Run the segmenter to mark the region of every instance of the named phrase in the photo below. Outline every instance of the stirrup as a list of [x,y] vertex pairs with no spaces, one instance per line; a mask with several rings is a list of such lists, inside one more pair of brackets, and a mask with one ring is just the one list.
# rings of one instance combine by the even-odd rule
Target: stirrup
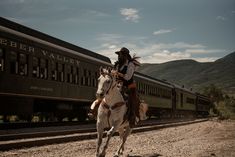
[[95,116],[93,112],[91,110],[87,115],[90,120],[95,120],[96,117]]

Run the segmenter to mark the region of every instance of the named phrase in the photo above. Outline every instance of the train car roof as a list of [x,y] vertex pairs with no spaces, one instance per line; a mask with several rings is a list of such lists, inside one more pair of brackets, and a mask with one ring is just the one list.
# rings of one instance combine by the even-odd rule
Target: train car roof
[[202,98],[209,99],[209,97],[203,94],[196,92],[197,96],[201,97]]
[[189,89],[188,89],[176,84],[173,84],[173,85],[176,89],[180,89],[181,90],[192,94],[196,94],[196,92]]
[[166,81],[155,78],[144,74],[139,72],[135,72],[135,76],[138,77],[140,77],[149,81],[151,81],[162,85],[167,86],[171,88],[173,88],[173,85],[170,83]]
[[[14,32],[14,31],[22,33],[32,37],[36,37],[36,38],[40,39],[49,43],[52,43],[61,47],[73,50],[72,52],[75,54],[77,53],[77,55],[81,54],[84,56],[88,56],[93,58],[96,60],[100,60],[104,62],[107,62],[108,65],[112,63],[111,62],[109,58],[105,56],[101,55],[86,49],[75,45],[59,39],[51,36],[47,34],[41,32],[30,28],[17,23],[4,18],[0,17],[0,30],[4,30],[10,32]],[[76,53],[74,52],[75,50],[76,52]]]

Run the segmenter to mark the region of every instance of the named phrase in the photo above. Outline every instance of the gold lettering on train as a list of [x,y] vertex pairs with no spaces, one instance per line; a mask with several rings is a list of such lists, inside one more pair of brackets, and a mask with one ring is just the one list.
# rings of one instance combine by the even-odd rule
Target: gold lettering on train
[[7,40],[6,39],[0,38],[0,44],[3,45],[7,45]]
[[47,56],[48,52],[44,50],[41,51],[44,56]]
[[63,60],[61,56],[57,54],[56,55],[56,59],[60,61],[62,61]]
[[70,61],[68,61],[72,64],[74,64],[74,59],[70,58]]
[[29,52],[33,52],[34,54],[34,47],[29,46],[28,50]]
[[50,53],[49,56],[49,58],[55,59],[55,57],[53,53]]
[[35,49],[39,51],[36,52],[41,52],[42,55],[46,57],[48,57],[55,60],[67,63],[74,64],[78,66],[79,66],[80,62],[81,61],[72,58],[63,56],[55,53],[53,53],[49,51],[40,49],[33,47],[32,46],[17,42],[10,40],[8,40],[4,38],[0,38],[0,45],[8,46],[10,47],[17,48],[24,51],[31,53],[36,56]]
[[17,43],[13,41],[10,41],[10,46],[16,48],[17,48]]
[[20,43],[19,49],[26,51],[27,51],[27,48],[25,44]]

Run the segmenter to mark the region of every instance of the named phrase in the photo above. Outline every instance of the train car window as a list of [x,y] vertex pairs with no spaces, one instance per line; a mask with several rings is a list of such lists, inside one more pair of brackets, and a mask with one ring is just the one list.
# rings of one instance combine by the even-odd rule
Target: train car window
[[154,87],[152,85],[151,90],[151,95],[155,96],[154,95]]
[[75,78],[76,82],[74,83],[79,84],[79,68],[77,66],[76,70],[77,74],[76,75],[76,80]]
[[92,82],[91,86],[94,87],[95,87],[95,78],[93,76],[92,81]]
[[62,64],[58,63],[58,81],[59,81],[63,82],[64,80],[64,64]]
[[161,97],[162,91],[161,93],[161,88],[158,88],[158,97]]
[[147,96],[148,92],[148,88],[146,84],[145,85],[145,90],[144,94],[146,94]]
[[39,78],[39,59],[37,57],[33,57],[33,67],[32,76],[35,77]]
[[182,108],[183,106],[183,93],[180,93],[180,102]]
[[154,90],[154,96],[157,96],[157,87],[155,87]]
[[140,84],[141,83],[137,82],[137,87],[138,93],[142,94],[141,93],[140,88]]
[[51,79],[55,81],[57,81],[57,75],[58,77],[57,70],[57,63],[53,61],[51,61]]
[[83,74],[81,82],[82,85],[87,85],[87,81],[86,83],[87,79],[86,80],[87,73],[87,69],[83,69]]
[[150,86],[148,85],[146,85],[146,94],[148,95],[150,92]]
[[145,91],[144,87],[144,84],[142,82],[140,85],[141,93],[144,94],[144,89]]
[[98,80],[97,82],[98,78],[98,72],[95,72],[94,85],[94,87],[98,87]]
[[179,94],[177,92],[176,97],[176,102],[179,103]]
[[139,82],[136,82],[137,88],[138,92],[139,90]]
[[142,84],[143,92],[144,95],[146,90],[145,84]]
[[4,63],[5,65],[4,57],[5,59],[4,51],[1,47],[0,50],[0,71],[4,71]]
[[28,71],[28,67],[27,58],[28,58],[26,54],[24,54],[20,53],[19,56],[19,74],[24,76],[27,75]]
[[79,76],[78,78],[79,74],[79,70],[78,67],[72,67],[72,83],[78,84],[78,80]]
[[13,51],[11,51],[10,54],[10,73],[14,74],[18,74],[18,66],[17,53]]
[[65,70],[67,78],[66,80],[68,83],[72,83],[72,78],[73,80],[72,76],[73,78],[72,73],[72,68],[74,68],[70,65],[66,65],[66,72]]
[[87,82],[86,80],[87,84],[87,86],[91,86],[91,79],[92,75],[91,77],[91,72],[92,71],[88,70],[88,76],[86,78]]
[[210,102],[205,100],[199,99],[198,102],[198,104],[204,105],[208,105]]
[[186,102],[190,104],[195,104],[195,99],[191,98],[188,98],[187,96]]
[[90,80],[91,82],[91,86],[94,87],[95,87],[95,72],[92,72]]
[[156,88],[156,96],[159,97],[160,97],[159,92],[159,88]]
[[48,60],[41,58],[40,61],[40,78],[43,79],[47,79],[48,77]]
[[163,89],[162,92],[162,97],[168,99],[172,98],[171,97],[171,92],[165,89]]

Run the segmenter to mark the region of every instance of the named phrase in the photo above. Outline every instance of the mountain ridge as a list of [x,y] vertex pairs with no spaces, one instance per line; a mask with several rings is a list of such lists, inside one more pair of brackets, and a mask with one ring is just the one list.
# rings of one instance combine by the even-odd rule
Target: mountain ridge
[[233,52],[228,55],[213,62],[205,62],[201,63],[191,59],[171,61],[159,64],[152,64],[148,63],[143,65],[137,69],[137,71],[155,78],[159,79],[163,79],[175,84],[183,85],[187,88],[192,88],[198,92],[202,92],[203,88],[211,84],[214,84],[223,90],[227,93],[235,93],[235,52]]

